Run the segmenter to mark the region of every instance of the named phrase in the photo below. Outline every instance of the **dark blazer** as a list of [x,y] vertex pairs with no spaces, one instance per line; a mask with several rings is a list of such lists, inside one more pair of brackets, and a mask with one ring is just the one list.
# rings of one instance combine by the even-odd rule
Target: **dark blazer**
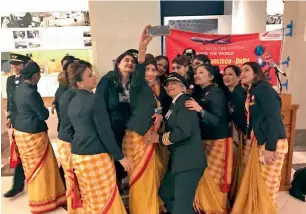
[[162,84],[161,82],[160,91],[160,95],[159,93],[158,100],[160,101],[162,108],[162,115],[165,116],[169,109],[172,101],[171,97],[167,94],[165,89],[163,85]]
[[109,153],[113,156],[115,160],[119,160],[123,159],[123,155],[114,137],[109,118],[106,108],[105,103],[102,97],[85,90],[77,90],[76,94],[69,104],[68,109],[68,116],[74,128],[75,132],[72,143],[72,153],[80,155],[91,155],[105,153]]
[[108,112],[111,124],[117,143],[121,147],[126,128],[126,125],[130,117],[131,113],[129,99],[123,99],[125,98],[130,98],[124,94],[124,91],[119,80],[115,75],[114,71],[110,71],[104,76],[103,76],[98,84],[96,91],[96,94],[102,96],[105,102],[107,111]]
[[15,97],[15,93],[16,89],[24,80],[22,73],[19,77],[16,77],[16,75],[9,76],[7,79],[6,91],[7,93],[7,115],[8,113],[7,119],[10,119],[12,124],[12,127],[15,127],[16,113],[17,109],[16,108]]
[[177,99],[174,104],[173,108],[171,108],[172,112],[168,118],[166,122],[166,133],[162,135],[160,140],[166,145],[165,140],[165,136],[168,140],[171,145],[168,145],[170,152],[170,165],[171,172],[175,173],[197,169],[203,169],[207,167],[206,157],[205,153],[201,139],[201,132],[199,126],[199,118],[196,112],[188,110],[184,105],[185,101],[188,100],[188,96],[182,94]]
[[60,128],[58,133],[58,137],[59,139],[70,143],[72,142],[75,131],[68,116],[68,108],[69,104],[73,98],[76,94],[76,90],[70,88],[65,91],[59,99],[58,101],[60,113],[60,119],[61,123]]
[[61,118],[60,113],[59,100],[62,95],[68,88],[68,86],[62,85],[60,84],[57,90],[56,89],[55,98],[52,104],[56,106],[55,107],[57,113],[58,119],[58,123],[57,130],[58,132],[60,128]]
[[37,133],[49,130],[45,121],[49,118],[49,113],[48,109],[44,105],[44,103],[42,98],[37,90],[37,86],[35,86],[24,82],[16,89],[15,100],[17,111],[15,125],[16,130],[28,133]]
[[231,120],[233,121],[237,128],[245,134],[247,133],[246,117],[245,106],[246,94],[246,90],[240,85],[242,84],[237,84],[232,92],[229,92],[228,96],[229,100],[228,105],[230,117]]
[[151,118],[155,114],[155,110],[157,107],[157,102],[155,98],[154,93],[151,88],[147,83],[145,79],[145,64],[139,64],[136,66],[136,70],[132,78],[130,88],[130,102],[131,110],[132,114],[127,124],[127,128],[136,132],[140,135],[144,136],[152,126],[155,120]]
[[[260,145],[266,143],[265,148],[270,151],[275,151],[277,142],[280,139],[286,139],[285,128],[282,120],[281,113],[281,107],[282,105],[280,96],[278,94],[268,82],[264,81],[260,81],[255,85],[251,87],[249,91],[250,97],[250,122],[251,126],[254,131],[255,136],[257,140]],[[248,130],[249,132],[252,130]]]
[[205,111],[203,117],[201,117],[200,124],[202,140],[213,140],[227,138],[231,136],[229,124],[228,103],[224,92],[214,84],[211,84],[203,89],[199,88],[193,95],[193,97],[201,106]]

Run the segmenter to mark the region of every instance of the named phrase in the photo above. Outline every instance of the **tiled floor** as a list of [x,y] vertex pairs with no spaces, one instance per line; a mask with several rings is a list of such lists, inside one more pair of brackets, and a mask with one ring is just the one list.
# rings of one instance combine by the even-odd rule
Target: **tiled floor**
[[[25,192],[21,194],[12,199],[7,199],[3,197],[1,199],[1,214],[31,214],[30,210],[29,210],[27,194]],[[1,187],[2,185],[1,192],[1,196],[11,187],[12,183],[12,177],[2,177],[1,180]],[[51,212],[49,213],[51,214],[65,214],[68,212],[63,209],[64,208],[60,208],[55,211]]]
[[[32,214],[29,210],[28,204],[27,195],[26,193],[23,193],[12,199],[7,199],[2,197],[1,202],[1,214]],[[290,196],[287,192],[280,192],[279,194],[278,203],[277,203],[279,210],[279,214],[305,214],[306,212],[306,203],[304,202],[299,201]],[[11,187],[12,181],[12,177],[2,177],[1,180],[2,184],[1,195],[2,195]],[[49,213],[51,214],[64,214],[67,212],[62,208],[60,208],[55,211],[51,212]]]

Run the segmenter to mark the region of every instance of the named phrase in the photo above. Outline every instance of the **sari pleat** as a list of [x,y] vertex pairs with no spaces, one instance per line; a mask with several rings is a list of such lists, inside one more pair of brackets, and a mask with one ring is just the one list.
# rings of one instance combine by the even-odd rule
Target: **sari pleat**
[[232,179],[231,188],[229,194],[229,198],[230,206],[232,207],[234,203],[238,190],[240,184],[242,179],[245,167],[244,166],[243,156],[244,156],[243,150],[245,138],[244,134],[242,132],[238,132],[239,141],[238,143],[238,147],[234,164]]
[[280,158],[271,164],[263,164],[259,159],[266,146],[262,145],[258,145],[255,137],[252,131],[251,137],[251,141],[247,143],[246,147],[251,147],[244,150],[246,151],[250,151],[249,155],[245,154],[248,158],[246,167],[237,195],[233,208],[231,212],[233,214],[249,213],[252,214],[264,214],[262,213],[276,214],[278,213],[276,205],[277,194],[279,189],[280,184],[281,174],[283,164],[285,156],[288,151],[288,143],[286,139],[278,140],[277,145],[276,152],[279,152]]
[[25,174],[28,191],[29,205],[32,213],[43,213],[51,211],[66,203],[65,188],[58,169],[57,161],[48,137],[47,132],[42,132],[33,134],[22,132],[15,130],[15,138],[19,153],[22,161]]
[[123,140],[123,149],[124,155],[128,158],[134,162],[134,168],[132,172],[129,172],[129,183],[130,187],[129,192],[129,210],[131,214],[159,214],[160,208],[162,206],[160,198],[158,196],[158,190],[160,185],[161,177],[160,173],[163,166],[162,165],[156,153],[155,144],[151,144],[147,145],[142,140],[142,136],[131,130],[127,130],[125,136]]
[[211,140],[204,141],[204,146],[207,156],[208,166],[203,175],[201,179],[197,188],[194,202],[194,206],[196,210],[207,214],[223,214],[227,213],[227,194],[229,190],[230,185],[232,176],[233,158],[233,144],[231,138],[224,139],[216,140],[211,141]]
[[66,186],[67,190],[66,189],[67,207],[67,213],[70,214],[82,214],[82,208],[81,210],[82,204],[79,189],[76,177],[72,166],[72,162],[71,143],[63,141],[59,139],[57,139],[58,152],[59,156],[59,160],[63,168],[65,175]]
[[114,162],[111,156],[107,153],[101,153],[103,154],[89,155],[80,155],[72,154],[72,162],[75,172],[81,193],[81,196],[83,204],[83,210],[82,214],[127,214],[123,203],[120,197],[116,181],[116,175]]
[[14,133],[14,129],[13,128],[12,135],[12,141],[10,149],[10,162],[9,164],[10,168],[16,168],[19,163],[21,163],[20,155],[19,153],[15,139]]

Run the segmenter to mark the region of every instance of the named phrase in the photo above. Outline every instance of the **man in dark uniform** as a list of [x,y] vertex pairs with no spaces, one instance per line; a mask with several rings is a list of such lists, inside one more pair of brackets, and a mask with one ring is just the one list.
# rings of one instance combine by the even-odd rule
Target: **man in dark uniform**
[[190,111],[186,108],[184,104],[186,100],[191,99],[183,93],[186,89],[186,80],[182,76],[175,72],[172,72],[166,79],[164,83],[166,87],[167,94],[172,98],[172,104],[169,110],[165,116],[166,120],[166,129],[164,134],[160,136],[153,132],[148,134],[143,138],[146,143],[162,142],[162,144],[168,146],[170,153],[169,170],[172,176],[173,190],[175,192],[168,192],[169,195],[173,195],[173,210],[170,211],[174,214],[194,214],[196,213],[193,208],[193,201],[195,196],[195,192],[199,182],[207,165],[206,157],[201,139],[201,133],[199,125],[199,118],[196,112]]
[[[28,57],[23,55],[17,54],[11,54],[10,57],[10,61],[11,67],[14,72],[15,75],[9,76],[7,79],[6,92],[7,90],[7,120],[6,124],[8,128],[13,128],[15,127],[16,111],[17,111],[15,101],[15,91],[18,86],[22,83],[24,79],[22,74],[21,71],[26,63],[30,60],[32,60]],[[25,177],[23,169],[22,163],[19,163],[16,168],[15,171],[13,182],[13,186],[11,190],[4,194],[4,197],[13,197],[24,190],[24,183]]]
[[190,48],[186,48],[183,52],[183,56],[184,55],[188,58],[189,64],[189,69],[187,73],[187,89],[189,89],[189,94],[192,94],[194,90],[194,86],[195,88],[196,86],[194,82],[194,72],[192,66],[192,62],[196,55],[196,51],[194,49]]

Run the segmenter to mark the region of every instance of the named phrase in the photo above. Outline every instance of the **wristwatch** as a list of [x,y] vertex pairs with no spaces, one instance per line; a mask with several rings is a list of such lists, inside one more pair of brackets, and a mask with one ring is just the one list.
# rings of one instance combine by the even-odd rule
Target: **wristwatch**
[[9,112],[6,112],[7,119],[8,121],[11,117],[11,112],[7,111]]
[[199,112],[202,118],[203,116],[204,118],[205,112],[205,110],[203,109]]

